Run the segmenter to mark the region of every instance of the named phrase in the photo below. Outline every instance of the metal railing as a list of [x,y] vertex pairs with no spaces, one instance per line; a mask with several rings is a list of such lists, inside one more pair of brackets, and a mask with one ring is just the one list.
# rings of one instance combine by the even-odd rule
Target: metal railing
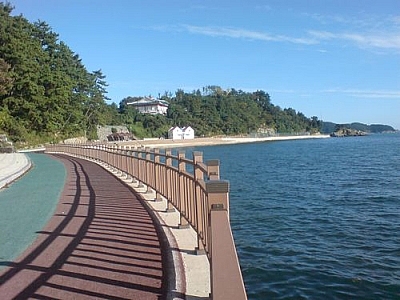
[[129,147],[130,146],[111,146],[100,144],[77,144],[71,145],[60,144],[56,145],[47,145],[45,153],[61,153],[96,161],[110,166],[131,177],[133,181],[146,185],[149,190],[155,191],[155,200],[160,200],[163,196],[167,201],[166,211],[177,209],[180,213],[180,227],[192,226],[197,234],[197,253],[205,253],[210,261],[211,299],[247,299],[246,293],[234,242],[229,221],[229,181],[220,180],[219,173],[219,160],[210,160],[204,163],[202,153],[197,151],[193,152],[192,158],[187,158],[184,151],[179,151],[175,156],[170,149],[162,151],[158,149]]

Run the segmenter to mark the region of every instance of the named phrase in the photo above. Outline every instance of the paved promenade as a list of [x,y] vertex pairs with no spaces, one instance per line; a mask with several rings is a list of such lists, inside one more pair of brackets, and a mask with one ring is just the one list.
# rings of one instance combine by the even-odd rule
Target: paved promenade
[[13,181],[24,174],[31,166],[31,162],[25,154],[19,153],[0,153],[0,189],[6,186]]
[[83,160],[66,156],[55,156],[64,163],[67,171],[67,181],[54,215],[33,244],[15,261],[0,272],[0,291],[1,299],[94,299],[147,299],[184,298],[183,292],[175,290],[171,295],[168,290],[174,290],[173,278],[179,270],[174,269],[171,273],[171,266],[165,250],[167,246],[148,210],[129,187],[99,165]]

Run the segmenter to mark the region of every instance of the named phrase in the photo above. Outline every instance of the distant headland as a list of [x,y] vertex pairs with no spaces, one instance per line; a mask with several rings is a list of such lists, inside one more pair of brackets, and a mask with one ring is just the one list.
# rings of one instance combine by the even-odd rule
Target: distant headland
[[356,122],[348,124],[339,124],[331,122],[323,122],[322,126],[321,133],[325,134],[329,134],[334,137],[357,136],[364,136],[371,133],[376,133],[397,132],[393,127],[389,125],[377,124],[373,124],[369,125],[361,123]]

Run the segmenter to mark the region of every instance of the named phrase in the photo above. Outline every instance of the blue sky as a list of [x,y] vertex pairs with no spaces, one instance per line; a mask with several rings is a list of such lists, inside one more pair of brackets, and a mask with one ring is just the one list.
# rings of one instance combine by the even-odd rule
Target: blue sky
[[244,1],[192,0],[161,1],[109,0],[10,0],[15,7],[13,14],[23,14],[30,22],[41,20],[47,22],[65,43],[78,54],[89,71],[102,69],[108,83],[108,96],[117,104],[125,97],[163,94],[181,89],[190,92],[208,85],[218,85],[225,89],[232,88],[248,91],[263,90],[269,93],[273,103],[283,108],[292,107],[310,117],[315,116],[326,121],[341,123],[356,122],[389,124],[400,130],[400,1],[396,0],[300,0],[274,1],[248,0]]

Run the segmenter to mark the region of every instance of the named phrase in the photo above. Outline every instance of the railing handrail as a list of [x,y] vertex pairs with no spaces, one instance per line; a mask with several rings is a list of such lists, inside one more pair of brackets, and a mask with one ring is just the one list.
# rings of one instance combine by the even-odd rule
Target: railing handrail
[[210,160],[204,163],[202,153],[197,151],[193,152],[192,159],[187,158],[184,151],[178,151],[177,155],[173,155],[171,149],[166,149],[162,152],[158,149],[97,144],[60,144],[56,145],[47,145],[45,153],[62,153],[97,161],[108,165],[128,175],[134,180],[145,185],[156,193],[156,200],[164,197],[167,201],[167,211],[173,207],[180,212],[180,226],[184,227],[190,224],[197,234],[197,251],[205,253],[209,259],[211,276],[211,299],[227,299],[224,290],[230,290],[229,299],[247,299],[230,225],[229,220],[229,183],[219,179],[219,160]]

